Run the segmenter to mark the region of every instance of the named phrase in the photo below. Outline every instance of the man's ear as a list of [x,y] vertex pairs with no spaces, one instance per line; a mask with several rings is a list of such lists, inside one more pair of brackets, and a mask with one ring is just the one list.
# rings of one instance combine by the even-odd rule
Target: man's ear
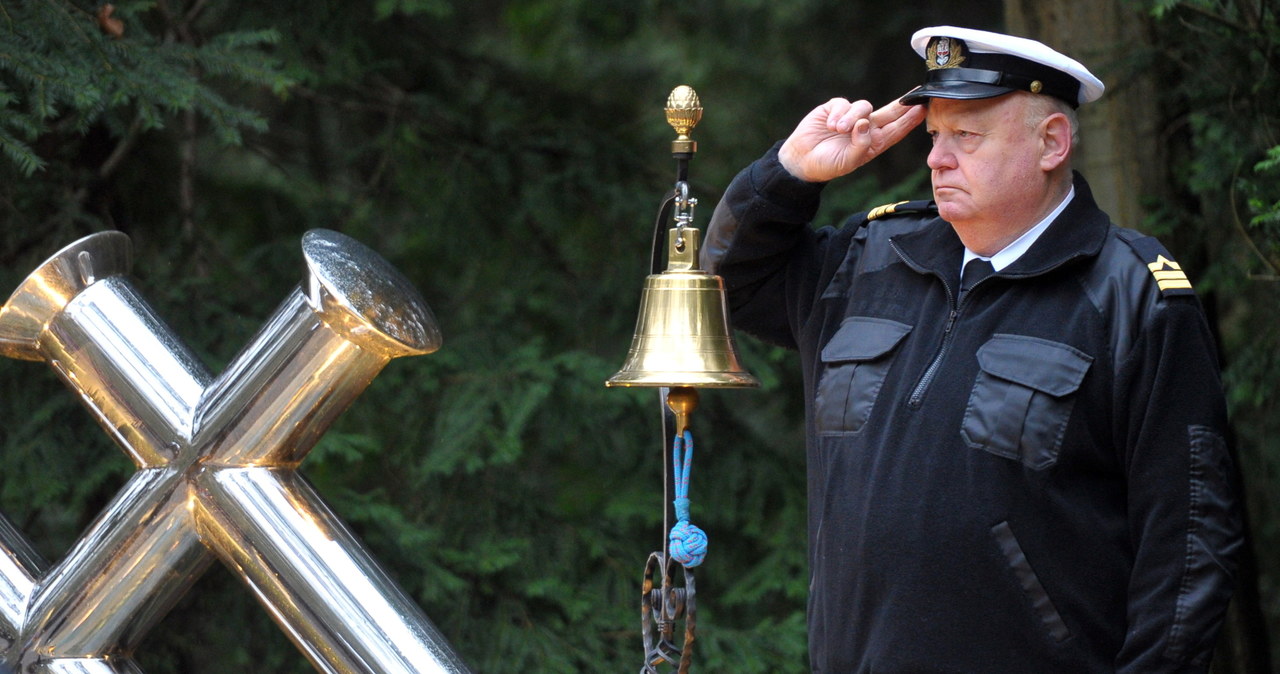
[[1040,164],[1043,171],[1050,172],[1063,165],[1068,159],[1072,150],[1072,133],[1071,124],[1066,115],[1060,112],[1055,112],[1044,119],[1039,126],[1042,149]]

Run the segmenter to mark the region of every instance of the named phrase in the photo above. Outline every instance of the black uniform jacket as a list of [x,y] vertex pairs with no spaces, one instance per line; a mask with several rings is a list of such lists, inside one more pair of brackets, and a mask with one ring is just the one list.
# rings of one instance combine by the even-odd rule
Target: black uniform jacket
[[823,673],[966,672],[1177,672],[1205,670],[1229,598],[1241,531],[1225,428],[1225,407],[1213,342],[1198,301],[1167,252],[1152,239],[1112,225],[1077,174],[1073,201],[1021,258],[956,301],[962,243],[929,203],[906,204],[873,220],[859,214],[839,229],[811,229],[821,186],[793,179],[777,162],[775,149],[735,178],[715,212],[704,249],[704,266],[725,279],[734,326],[800,352],[806,390],[811,591],[808,610],[811,669]]

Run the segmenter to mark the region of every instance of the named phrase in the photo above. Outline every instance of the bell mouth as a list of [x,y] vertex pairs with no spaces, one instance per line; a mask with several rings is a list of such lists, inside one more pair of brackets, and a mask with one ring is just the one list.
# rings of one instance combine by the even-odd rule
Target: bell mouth
[[748,372],[658,372],[654,373],[638,372],[620,372],[605,382],[606,387],[642,387],[651,388],[664,387],[673,388],[682,387],[705,388],[757,388],[760,384],[759,380]]

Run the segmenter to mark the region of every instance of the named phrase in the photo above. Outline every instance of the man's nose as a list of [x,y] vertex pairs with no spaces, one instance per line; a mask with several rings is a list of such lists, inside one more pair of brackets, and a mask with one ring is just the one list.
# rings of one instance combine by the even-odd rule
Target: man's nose
[[950,148],[948,142],[943,138],[936,138],[930,151],[927,158],[927,165],[932,170],[937,170],[955,168],[955,158],[954,153]]

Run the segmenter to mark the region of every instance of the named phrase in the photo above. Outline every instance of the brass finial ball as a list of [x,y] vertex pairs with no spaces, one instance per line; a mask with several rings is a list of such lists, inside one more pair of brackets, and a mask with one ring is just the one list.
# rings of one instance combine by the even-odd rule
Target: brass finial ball
[[699,97],[694,89],[686,85],[680,85],[671,92],[667,100],[666,109],[667,121],[681,137],[686,137],[701,119],[703,110]]
[[689,139],[688,135],[701,119],[703,110],[699,97],[694,89],[686,85],[680,85],[671,92],[668,98],[665,110],[668,124],[672,126],[678,134],[677,140],[673,142],[673,151],[678,152],[690,153],[696,151],[696,143]]

